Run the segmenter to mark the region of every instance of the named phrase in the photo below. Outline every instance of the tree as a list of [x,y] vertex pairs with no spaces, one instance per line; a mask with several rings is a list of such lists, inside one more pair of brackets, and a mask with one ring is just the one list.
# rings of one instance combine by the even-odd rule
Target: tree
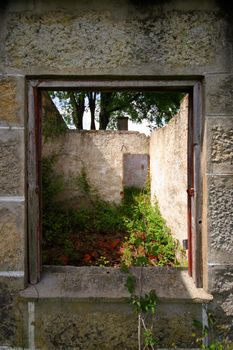
[[180,102],[184,95],[184,93],[174,92],[166,92],[160,93],[156,92],[132,91],[123,91],[101,92],[93,91],[89,92],[63,91],[56,91],[50,94],[53,98],[57,98],[64,111],[65,118],[68,120],[72,116],[73,125],[78,129],[83,130],[83,119],[84,111],[89,108],[91,116],[91,130],[96,130],[95,119],[98,110],[99,129],[104,130],[107,128],[116,128],[116,121],[118,116],[127,116],[133,121],[140,123],[144,120],[148,121],[148,125],[151,129],[163,126],[179,111]]
[[82,130],[83,128],[83,118],[86,106],[85,105],[85,101],[86,93],[82,92],[70,91],[50,91],[49,94],[55,103],[55,104],[59,104],[61,111],[60,111],[64,119],[68,125],[73,124],[77,129]]
[[109,107],[111,114],[111,118],[114,119],[119,116],[128,116],[131,120],[135,122],[140,123],[145,119],[148,123],[148,124],[151,129],[160,127],[168,123],[171,118],[178,112],[180,106],[180,102],[184,95],[183,93],[174,92],[172,93],[134,92],[116,92],[112,97],[111,107]]
[[111,109],[112,105],[112,101],[114,94],[113,92],[104,92],[100,93],[100,104],[99,123],[99,129],[101,130],[105,130],[107,127],[110,121],[111,115],[113,111]]
[[68,93],[69,99],[70,97],[70,102],[72,106],[72,116],[73,122],[77,129],[82,130],[83,128],[83,117],[85,110],[85,93],[81,92],[74,92],[72,91]]
[[96,129],[95,122],[95,116],[96,106],[96,102],[97,92],[93,91],[95,92],[88,92],[87,95],[89,103],[90,112],[91,116],[91,124],[90,128],[91,130],[95,130]]

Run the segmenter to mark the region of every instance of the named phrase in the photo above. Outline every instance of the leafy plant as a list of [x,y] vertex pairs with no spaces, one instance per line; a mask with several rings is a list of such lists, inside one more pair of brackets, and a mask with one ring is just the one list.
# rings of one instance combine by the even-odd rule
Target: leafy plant
[[100,256],[100,258],[98,258],[96,262],[96,266],[104,267],[109,265],[110,262],[109,262],[105,256]]
[[136,311],[141,313],[150,312],[154,314],[155,313],[155,309],[157,298],[155,293],[152,289],[148,294],[146,294],[143,296],[139,296],[139,297],[134,295],[132,298],[131,302],[134,307],[135,307]]
[[155,292],[156,291],[152,290],[148,293],[142,294],[142,284],[143,266],[141,266],[139,279],[138,283],[139,295],[136,294],[136,290],[137,282],[135,276],[131,274],[129,270],[127,270],[128,276],[125,285],[129,292],[131,296],[130,303],[137,314],[138,318],[138,349],[140,350],[149,349],[154,350],[154,345],[158,344],[153,334],[153,325],[151,321],[151,315],[155,314],[157,301],[157,297]]
[[[161,266],[166,265],[175,266],[179,264],[176,257],[176,253],[179,248],[177,243],[172,236],[170,230],[166,225],[165,220],[162,218],[157,201],[153,207],[150,202],[150,196],[148,191],[136,192],[133,189],[132,193],[132,197],[130,213],[131,215],[124,218],[125,224],[129,235],[125,240],[122,247],[122,263],[127,266],[136,265],[141,265],[145,266],[150,265],[157,265]],[[130,189],[127,189],[128,192],[126,196],[127,202],[129,199]]]
[[42,160],[41,164],[42,180],[42,192],[43,206],[47,208],[51,206],[53,206],[53,202],[56,195],[62,192],[64,188],[64,180],[62,174],[58,174],[54,169],[55,164],[57,159],[57,157],[54,153],[54,155],[47,157],[43,157]]
[[77,178],[70,180],[74,187],[80,191],[87,200],[88,206],[79,209],[69,208],[57,202],[58,195],[64,191],[65,185],[63,176],[55,171],[56,155],[42,159],[42,195],[43,209],[42,213],[43,249],[43,261],[47,264],[62,264],[111,266],[122,265],[128,266],[135,265],[143,266],[152,265],[166,265],[173,266],[178,264],[176,257],[177,245],[160,214],[158,206],[152,207],[150,203],[150,194],[148,186],[144,191],[134,188],[125,188],[123,202],[119,205],[107,202],[101,199],[98,193],[90,184],[84,166]]
[[42,94],[42,101],[45,97],[45,100],[46,108],[42,108],[43,110],[42,125],[42,129],[43,141],[46,142],[49,140],[52,140],[61,135],[63,135],[67,132],[68,128],[62,116],[58,111],[53,103],[50,99],[49,95],[45,90]]
[[95,129],[95,118],[99,123],[99,129],[105,130],[107,128],[113,129],[116,128],[116,121],[118,116],[126,116],[136,123],[141,123],[146,120],[151,129],[165,125],[178,111],[180,107],[180,102],[185,94],[178,92],[162,92],[126,91],[91,91],[87,92],[81,91],[70,91],[50,91],[49,94],[57,105],[62,108],[63,119],[70,125],[74,126],[78,129],[83,129],[83,121],[84,111],[90,110],[91,117],[91,129]]
[[76,178],[76,183],[75,185],[84,193],[88,195],[89,195],[93,192],[93,188],[90,185],[87,177],[87,173],[84,166],[81,169],[80,175]]
[[194,332],[193,336],[195,337],[196,345],[197,343],[198,347],[204,350],[233,350],[233,343],[228,340],[227,337],[223,336],[221,340],[219,339],[209,339],[211,333],[215,333],[214,329],[216,326],[216,322],[215,318],[212,313],[208,313],[208,326],[203,326],[202,322],[195,320],[193,322],[194,326],[198,329],[201,330],[201,336],[197,336]]
[[[130,294],[133,295],[134,292],[136,287],[136,280],[135,276],[129,274],[129,276],[127,278],[125,285]],[[129,272],[129,270],[124,271],[127,272]]]

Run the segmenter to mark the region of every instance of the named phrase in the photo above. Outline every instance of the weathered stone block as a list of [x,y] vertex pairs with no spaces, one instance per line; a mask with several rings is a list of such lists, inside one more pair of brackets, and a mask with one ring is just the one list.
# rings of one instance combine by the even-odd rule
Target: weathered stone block
[[[109,1],[107,6],[104,2],[97,7],[91,3],[85,7],[76,4],[72,11],[65,9],[63,4],[63,11],[55,5],[49,8],[40,6],[40,13],[25,11],[22,6],[21,11],[9,13],[6,23],[6,29],[8,34],[5,41],[5,60],[8,68],[15,68],[32,73],[39,69],[44,72],[61,72],[74,73],[88,71],[97,74],[101,72],[123,72],[127,66],[125,73],[134,67],[143,66],[145,72],[151,73],[151,68],[166,74],[177,72],[181,74],[206,71],[206,66],[210,69],[215,69],[229,64],[227,39],[224,35],[227,24],[224,16],[220,16],[216,8],[210,10],[206,9],[198,10],[194,6],[184,10],[178,6],[166,6],[161,12],[161,6],[155,5],[150,7],[149,12],[143,10],[132,2],[126,6],[115,6],[113,1]],[[95,34],[93,37],[93,28],[95,28]],[[147,65],[151,65],[149,71]]]
[[135,349],[137,336],[136,315],[132,313],[128,305],[98,303],[94,304],[90,303],[64,303],[63,306],[59,303],[51,301],[47,302],[41,300],[36,306],[36,324],[37,329],[36,338],[36,347],[46,349],[88,349],[130,349]]
[[219,74],[217,75],[212,75],[206,76],[206,114],[223,115],[221,114],[233,115],[233,74]]
[[233,266],[227,265],[223,266],[213,266],[209,267],[209,291],[214,295],[214,301],[210,304],[209,308],[209,312],[211,315],[211,317],[214,321],[211,326],[210,331],[210,335],[215,339],[219,338],[220,339],[228,339],[229,341],[233,341],[233,321],[232,323],[233,315],[233,292],[232,294],[233,286]]
[[228,337],[233,342],[233,321],[232,323],[233,315],[233,265],[226,265],[224,266],[213,266],[209,267],[209,291],[213,294],[214,298],[214,302],[210,305],[210,311],[215,319],[214,328],[215,336],[218,334],[224,338]]
[[24,195],[24,139],[23,130],[0,130],[0,196],[7,195]]
[[21,78],[6,77],[0,76],[0,124],[14,124],[23,123],[23,119],[24,115],[23,116],[24,104],[24,80]]
[[[40,300],[35,304],[36,310],[36,347],[48,350],[59,349],[108,350],[117,349],[133,350],[137,348],[137,328],[138,324],[137,315],[129,304],[121,302],[110,302],[106,303],[98,301],[94,302],[67,301],[62,303],[57,300]],[[201,318],[201,305],[188,305],[183,303],[177,304],[174,303],[165,305],[160,303],[157,307],[157,311],[156,316],[153,321],[155,334],[161,347],[189,347],[196,342],[192,335],[192,331],[194,331],[193,320]]]
[[27,337],[25,330],[23,314],[26,314],[25,306],[20,302],[17,296],[17,287],[15,290],[15,285],[14,281],[8,281],[4,282],[0,281],[0,335],[0,349],[3,346],[11,346],[9,347],[19,346],[25,348]]
[[208,246],[209,250],[208,253],[209,257],[208,258],[209,262],[214,263],[233,263],[233,234],[232,236],[233,228],[233,176],[208,176],[208,222],[209,242]]
[[[48,266],[43,269],[42,279],[36,287],[30,286],[20,293],[23,300],[35,301],[36,329],[36,343],[38,348],[45,349],[66,349],[65,344],[71,349],[137,349],[137,317],[130,303],[130,295],[125,286],[128,274],[116,268],[103,268],[95,266],[90,267]],[[149,293],[149,291],[154,290],[158,298],[155,314],[151,318],[155,335],[159,340],[159,345],[163,347],[173,348],[176,344],[177,348],[189,347],[194,339],[190,330],[193,330],[193,320],[201,318],[203,302],[208,304],[212,299],[210,295],[199,289],[195,288],[194,283],[185,269],[178,269],[162,267],[150,267],[142,269],[134,266],[130,271],[137,281],[136,294],[140,293],[139,281],[143,281],[142,293]]]
[[[209,278],[210,276],[209,283],[209,291],[212,293],[217,293],[221,295],[232,293],[233,287],[233,265],[217,266],[212,265],[214,266],[210,267],[209,268]],[[233,304],[233,299],[232,302]]]
[[233,174],[233,117],[225,118],[217,117],[208,117],[207,120],[207,173],[228,174]]
[[24,233],[25,229],[24,224],[25,224],[24,217],[24,205],[20,204],[6,203],[0,203],[0,252],[1,250],[0,259],[0,271],[24,271],[25,259],[25,238]]

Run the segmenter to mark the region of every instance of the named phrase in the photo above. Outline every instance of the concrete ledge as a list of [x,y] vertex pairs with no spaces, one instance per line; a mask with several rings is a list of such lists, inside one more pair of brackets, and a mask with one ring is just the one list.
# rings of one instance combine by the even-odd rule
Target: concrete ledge
[[[43,272],[41,281],[37,284],[28,286],[25,290],[21,292],[21,297],[36,300],[45,298],[48,299],[55,299],[64,298],[77,299],[85,301],[89,300],[118,301],[127,299],[130,296],[125,286],[128,274],[123,272],[119,269],[106,267],[76,267],[68,266],[64,267],[60,266],[45,266]],[[146,293],[154,289],[160,301],[166,301],[198,303],[209,303],[213,297],[202,289],[195,287],[193,280],[189,277],[186,269],[180,268],[152,267],[147,267],[142,269],[139,267],[134,267],[129,270],[136,278],[137,284],[141,278],[142,284],[142,293]],[[140,291],[136,290],[137,294]]]

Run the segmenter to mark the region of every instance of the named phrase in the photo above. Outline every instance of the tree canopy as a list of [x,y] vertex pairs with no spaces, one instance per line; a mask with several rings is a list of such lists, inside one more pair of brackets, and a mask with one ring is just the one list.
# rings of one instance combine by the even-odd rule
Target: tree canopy
[[146,120],[150,129],[157,128],[165,125],[178,111],[180,106],[180,102],[185,93],[175,92],[155,92],[133,91],[113,91],[109,92],[101,91],[93,91],[89,92],[79,91],[54,91],[49,94],[55,102],[60,106],[62,116],[68,125],[71,125],[79,130],[83,130],[83,119],[85,111],[89,111],[91,117],[90,130],[96,130],[96,121],[99,121],[99,129],[104,130],[108,128],[115,129],[117,122],[117,117],[124,116],[137,123],[141,123]]

